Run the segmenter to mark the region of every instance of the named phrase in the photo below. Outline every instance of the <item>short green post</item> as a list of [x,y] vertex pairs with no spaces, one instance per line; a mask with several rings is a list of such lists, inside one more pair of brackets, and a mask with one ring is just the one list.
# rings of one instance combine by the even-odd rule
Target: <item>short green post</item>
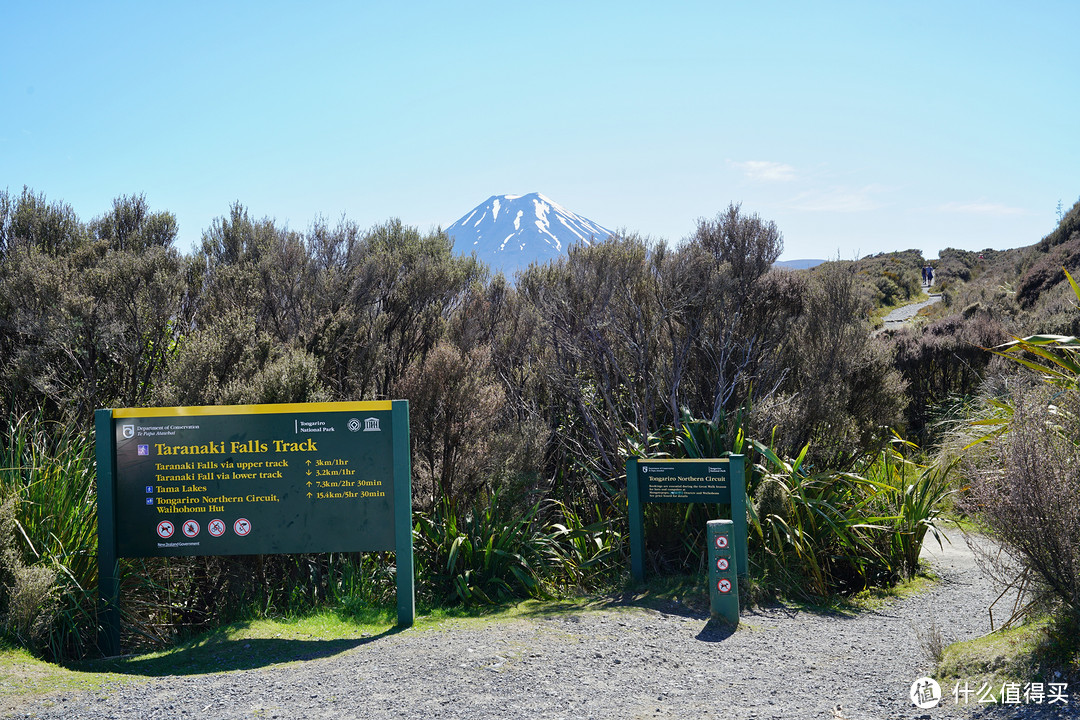
[[739,620],[738,577],[736,555],[736,541],[735,524],[732,520],[723,519],[707,521],[707,530],[709,565],[710,604],[711,616],[722,619],[732,626],[737,626]]

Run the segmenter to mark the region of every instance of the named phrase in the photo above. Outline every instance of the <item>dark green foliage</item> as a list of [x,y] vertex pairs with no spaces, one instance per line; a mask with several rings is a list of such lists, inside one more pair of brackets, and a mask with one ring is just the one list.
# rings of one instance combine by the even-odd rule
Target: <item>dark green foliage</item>
[[741,204],[732,203],[725,211],[718,213],[714,220],[699,219],[693,240],[711,254],[718,262],[730,265],[734,278],[740,283],[749,284],[769,271],[783,250],[783,238],[775,222],[765,220],[756,214],[744,215],[741,211]]
[[64,254],[80,246],[84,241],[84,228],[70,207],[61,203],[47,203],[44,194],[35,194],[25,187],[20,196],[14,199],[7,191],[0,191],[0,257],[6,256],[18,247],[32,247],[48,255]]
[[395,386],[395,395],[408,398],[410,402],[410,436],[413,446],[413,492],[422,507],[433,508],[441,501],[456,505],[475,497],[486,479],[492,474],[490,448],[504,401],[503,391],[491,372],[488,354],[482,346],[466,353],[444,341],[434,347],[422,361],[413,362]]
[[45,422],[35,415],[12,416],[0,432],[0,630],[38,653],[60,659],[77,659],[92,651],[96,642],[95,605],[97,601],[97,511],[94,501],[95,478],[93,438],[74,425]]
[[937,409],[950,402],[975,395],[983,380],[985,371],[993,356],[984,349],[994,347],[1007,340],[1007,336],[1000,324],[989,313],[973,307],[969,313],[953,315],[917,328],[909,327],[894,332],[892,340],[895,365],[907,383],[910,402],[907,409],[907,426],[910,434],[918,436],[925,446],[933,428],[928,427]]
[[779,393],[756,406],[758,437],[773,437],[777,449],[783,454],[793,455],[809,443],[812,462],[838,468],[846,467],[867,448],[872,448],[885,439],[883,429],[899,422],[906,401],[904,383],[891,364],[886,347],[869,333],[866,319],[869,309],[869,302],[860,285],[854,267],[844,263],[830,263],[813,274],[806,296],[803,321],[790,327],[787,342],[780,347],[788,354],[784,366],[791,368]]
[[44,410],[47,417],[87,422],[96,407],[146,404],[176,347],[179,332],[191,310],[185,276],[188,261],[168,246],[131,240],[149,234],[161,240],[159,223],[167,223],[172,216],[143,214],[127,230],[132,249],[118,249],[112,239],[93,239],[68,212],[25,192],[13,211],[15,218],[8,230],[10,241],[0,269],[0,368],[0,389],[6,406],[17,412]]
[[[1068,239],[1050,246],[1046,254],[1027,270],[1017,283],[1016,298],[1022,308],[1031,309],[1048,290],[1063,284],[1065,280],[1065,269],[1077,275],[1080,268],[1080,229],[1074,229]],[[1080,227],[1080,222],[1074,223]],[[1080,211],[1074,214],[1080,215]]]
[[907,303],[918,297],[922,291],[921,282],[921,270],[926,263],[920,251],[914,250],[884,253],[867,256],[855,261],[834,261],[821,264],[810,270],[811,275],[823,272],[832,272],[836,266],[847,268],[855,274],[861,286],[867,288],[871,293],[869,299],[875,307],[888,307]]
[[558,554],[553,537],[544,531],[538,518],[539,506],[535,505],[524,512],[499,500],[497,494],[485,505],[460,516],[445,499],[432,514],[419,514],[415,526],[416,551],[422,592],[431,592],[442,601],[451,600],[468,604],[500,602],[513,598],[542,596],[546,594],[545,579],[549,565],[553,565]]

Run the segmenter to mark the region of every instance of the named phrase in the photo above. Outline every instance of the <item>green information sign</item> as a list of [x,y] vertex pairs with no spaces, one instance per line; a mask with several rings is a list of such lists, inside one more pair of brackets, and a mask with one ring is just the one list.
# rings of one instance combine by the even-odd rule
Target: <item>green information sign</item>
[[232,408],[113,410],[116,451],[116,497],[119,556],[128,557],[394,550],[393,429],[389,402],[342,409],[319,405],[301,406],[281,412],[274,405],[246,414],[213,414],[206,411]]
[[696,460],[638,461],[640,497],[643,502],[672,503],[700,502],[705,503],[730,503],[729,459],[724,458],[713,460]]
[[626,463],[632,576],[639,582],[644,579],[644,539],[643,504],[651,502],[660,503],[690,503],[694,502],[724,504],[729,506],[734,529],[732,541],[737,574],[744,577],[747,572],[747,531],[745,501],[745,461],[743,455],[732,455],[724,458],[704,459],[657,459],[629,458]]
[[149,557],[371,551],[397,551],[399,622],[410,625],[414,615],[413,594],[408,407],[406,401],[123,409],[101,410],[97,413],[99,536],[103,604],[110,609],[116,557]]

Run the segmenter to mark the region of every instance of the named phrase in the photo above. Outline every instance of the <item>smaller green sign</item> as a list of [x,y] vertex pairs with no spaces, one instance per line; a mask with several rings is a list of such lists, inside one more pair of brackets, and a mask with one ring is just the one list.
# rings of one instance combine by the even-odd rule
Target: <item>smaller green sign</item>
[[730,503],[729,459],[723,458],[705,461],[697,460],[639,461],[641,498],[643,502],[675,502]]
[[632,577],[639,582],[644,579],[644,540],[643,503],[699,503],[729,505],[733,527],[732,547],[737,575],[745,576],[747,572],[747,533],[745,471],[745,459],[741,454],[723,458],[703,459],[657,459],[629,458],[626,465]]

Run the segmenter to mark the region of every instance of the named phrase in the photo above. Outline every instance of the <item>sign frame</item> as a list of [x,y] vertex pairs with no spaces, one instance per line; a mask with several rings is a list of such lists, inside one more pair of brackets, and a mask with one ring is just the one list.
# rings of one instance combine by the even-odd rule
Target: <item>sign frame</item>
[[[722,458],[627,458],[626,465],[628,512],[631,558],[631,573],[634,580],[639,583],[644,581],[644,517],[643,504],[647,502],[661,502],[684,503],[696,502],[729,504],[734,529],[733,548],[738,577],[747,577],[747,540],[745,455],[732,454]],[[641,481],[643,471],[647,478],[649,468],[665,466],[684,467],[689,474],[702,464],[724,464],[727,469],[727,487],[723,488],[696,475],[687,476],[680,489],[666,494],[655,491],[652,498],[648,497],[650,483]]]
[[[97,471],[99,600],[99,644],[106,657],[120,654],[119,561],[121,550],[118,522],[119,482],[116,418],[229,416],[242,424],[246,416],[264,416],[287,414],[348,412],[364,413],[389,411],[391,425],[390,456],[382,464],[390,469],[393,498],[389,516],[396,560],[397,610],[399,626],[410,627],[415,619],[415,593],[412,518],[411,466],[408,400],[373,401],[127,409],[100,409],[95,412]],[[169,520],[173,536],[180,534],[181,522]],[[369,551],[373,548],[342,547],[334,552]],[[123,556],[153,557],[157,554],[127,551]],[[213,556],[220,553],[195,551],[187,555]],[[321,552],[325,549],[301,549],[297,552]],[[159,522],[158,535],[164,538]],[[132,437],[124,427],[125,438]],[[222,554],[246,554],[233,551]]]

